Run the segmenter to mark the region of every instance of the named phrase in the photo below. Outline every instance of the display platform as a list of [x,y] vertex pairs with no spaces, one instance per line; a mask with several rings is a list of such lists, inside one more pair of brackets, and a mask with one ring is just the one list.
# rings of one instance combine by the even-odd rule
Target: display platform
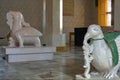
[[53,58],[53,56],[56,51],[56,47],[27,47],[21,48],[17,47],[13,48],[7,47],[2,47],[3,51],[3,52],[5,55],[8,62],[18,62],[29,61],[44,60],[52,60]]
[[117,76],[111,79],[104,78],[103,75],[101,75],[97,73],[91,73],[90,76],[91,74],[91,78],[88,79],[83,77],[83,74],[79,75],[81,74],[79,74],[75,76],[77,78],[74,80],[120,80],[120,78]]

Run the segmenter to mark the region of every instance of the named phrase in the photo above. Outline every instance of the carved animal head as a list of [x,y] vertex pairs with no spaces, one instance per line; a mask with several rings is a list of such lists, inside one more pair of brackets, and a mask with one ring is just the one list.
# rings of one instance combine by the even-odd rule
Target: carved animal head
[[90,38],[95,39],[100,39],[104,37],[103,34],[103,33],[100,26],[95,24],[93,24],[89,26],[86,34],[85,35],[83,44],[86,44],[87,42]]
[[6,16],[7,18],[7,22],[6,22],[10,27],[10,31],[12,29],[13,23],[13,17],[11,13],[12,12],[8,12]]
[[[13,26],[16,22],[19,23],[18,25],[23,23],[21,22],[24,22],[24,19],[22,13],[21,13],[18,11],[9,11],[6,16],[7,18],[7,24],[10,26],[10,30],[12,30]],[[17,21],[18,21],[19,22],[17,22]]]
[[91,25],[88,27],[88,29],[86,35],[87,35],[91,38],[98,38],[103,37],[103,33],[100,26],[95,24]]

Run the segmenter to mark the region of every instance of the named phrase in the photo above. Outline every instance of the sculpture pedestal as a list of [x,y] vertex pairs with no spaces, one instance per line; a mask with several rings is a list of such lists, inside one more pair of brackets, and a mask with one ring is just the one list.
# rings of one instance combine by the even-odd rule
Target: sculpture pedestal
[[56,48],[54,47],[31,47],[17,48],[3,47],[3,50],[5,54],[6,58],[8,61],[9,62],[16,62],[29,61],[44,60],[52,60],[53,59],[53,55],[56,51]]
[[76,80],[120,80],[120,78],[119,77],[115,77],[112,79],[107,79],[105,78],[101,75],[97,73],[98,74],[94,73],[89,74],[91,75],[91,78],[89,79],[85,78],[81,75],[76,75]]

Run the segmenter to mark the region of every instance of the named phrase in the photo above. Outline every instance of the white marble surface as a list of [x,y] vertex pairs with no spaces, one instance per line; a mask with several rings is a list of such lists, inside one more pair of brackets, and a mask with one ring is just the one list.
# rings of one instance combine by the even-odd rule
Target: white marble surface
[[6,57],[9,63],[10,62],[18,62],[29,61],[44,60],[52,60],[53,58],[54,53],[56,52],[56,48],[54,47],[32,47],[18,48],[20,47],[13,48],[7,47],[3,47],[4,54],[8,56]]
[[104,78],[103,76],[99,74],[93,74],[95,73],[91,74],[91,78],[87,79],[89,78],[84,78],[83,75],[76,75],[76,80],[120,80],[120,78],[119,77],[115,77],[111,79]]

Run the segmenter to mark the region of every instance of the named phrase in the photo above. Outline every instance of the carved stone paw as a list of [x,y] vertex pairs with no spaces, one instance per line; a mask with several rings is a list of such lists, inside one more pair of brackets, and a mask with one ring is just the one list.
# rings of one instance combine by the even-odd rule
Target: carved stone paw
[[91,75],[89,74],[84,74],[85,78],[91,79],[89,78],[91,78]]
[[112,79],[116,77],[118,78],[118,76],[115,71],[111,70],[113,71],[107,72],[104,74],[104,77],[108,79]]

